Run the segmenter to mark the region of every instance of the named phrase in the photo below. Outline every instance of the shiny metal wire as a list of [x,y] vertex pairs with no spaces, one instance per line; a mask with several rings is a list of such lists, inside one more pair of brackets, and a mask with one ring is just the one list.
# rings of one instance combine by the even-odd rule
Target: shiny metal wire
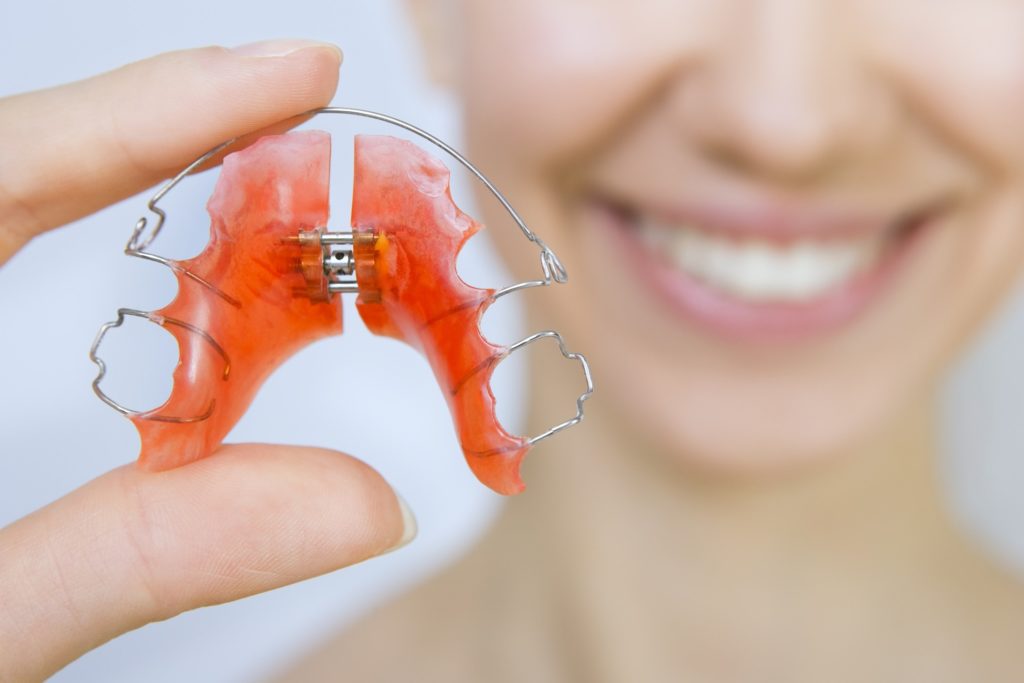
[[506,357],[520,349],[547,338],[554,338],[563,357],[570,360],[575,360],[580,362],[584,375],[586,389],[578,397],[576,401],[577,412],[575,416],[555,426],[536,436],[530,438],[526,441],[531,446],[577,424],[584,419],[584,403],[593,394],[594,386],[589,363],[582,354],[569,351],[562,336],[555,330],[546,330],[531,335],[513,344],[507,349]]
[[[388,114],[350,107],[322,107],[292,117],[306,119],[322,114],[348,115],[375,120],[393,125],[423,138],[455,159],[484,185],[504,208],[526,238],[540,249],[541,278],[518,283],[496,290],[490,297],[491,302],[511,293],[531,288],[567,283],[567,271],[557,256],[525,222],[491,180],[456,149],[436,136],[413,124]],[[163,229],[167,215],[158,203],[187,176],[237,142],[239,138],[233,138],[218,145],[196,159],[157,190],[147,203],[147,208],[156,218],[151,228],[146,215],[139,218],[125,247],[127,255],[159,263],[194,280],[217,294],[231,305],[239,306],[237,301],[211,283],[165,258],[147,251]],[[563,339],[557,332],[549,330],[526,337],[508,348],[508,354],[544,338],[555,337],[564,358],[581,362],[587,389],[577,399],[577,416],[527,440],[532,445],[580,422],[584,417],[583,404],[593,393],[594,387],[589,364],[583,355],[568,351]],[[90,350],[90,358],[100,370],[93,383],[93,390],[101,400],[122,414],[133,416],[141,414],[121,406],[102,391],[100,384],[106,372],[106,366],[96,353],[107,331],[123,324],[125,315],[139,316],[157,323],[153,314],[131,309],[119,309],[117,320],[102,326]],[[167,321],[175,324],[179,323],[205,337],[224,356],[223,350],[208,334],[181,321]],[[208,418],[213,408],[212,404],[205,415],[185,418],[159,418],[174,422],[191,422]],[[226,369],[231,366],[225,355]]]
[[[393,116],[368,110],[346,107],[325,107],[308,111],[293,118],[307,119],[322,114],[350,115],[375,120],[396,126],[423,138],[453,157],[480,181],[500,203],[526,238],[539,247],[542,275],[541,279],[519,283],[497,290],[492,296],[492,300],[522,289],[549,285],[553,283],[563,284],[568,281],[567,271],[553,250],[545,244],[541,238],[527,226],[524,220],[489,178],[456,149],[439,138],[415,125]],[[166,221],[166,212],[157,204],[187,176],[208,161],[237,142],[239,138],[233,138],[218,145],[196,159],[159,189],[148,202],[147,207],[156,217],[155,226],[144,236],[149,220],[144,216],[138,220],[125,249],[126,254],[154,261],[173,269],[174,265],[165,258],[145,251],[159,235]],[[190,277],[222,296],[226,295],[201,277],[185,272]]]
[[[126,317],[137,317],[163,327],[170,325],[178,326],[198,336],[211,345],[224,361],[224,368],[222,372],[222,380],[226,380],[230,375],[231,362],[226,352],[214,338],[205,331],[185,321],[135,309],[122,308],[117,311],[117,320],[103,324],[98,332],[90,349],[89,358],[98,368],[98,373],[92,384],[93,391],[103,402],[126,417],[134,417],[146,414],[147,411],[138,411],[127,408],[108,396],[100,386],[107,370],[106,363],[97,355],[100,345],[109,330],[124,325]],[[154,415],[148,415],[147,419],[172,423],[195,423],[208,419],[213,413],[215,401],[211,400],[206,409],[198,415],[182,417]]]

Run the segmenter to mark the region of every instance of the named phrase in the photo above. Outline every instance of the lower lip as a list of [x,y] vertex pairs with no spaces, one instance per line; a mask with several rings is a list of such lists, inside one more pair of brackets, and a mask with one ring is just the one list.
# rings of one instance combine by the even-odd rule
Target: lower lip
[[798,303],[758,303],[742,300],[711,287],[694,277],[665,263],[640,242],[633,227],[615,213],[595,205],[596,224],[606,231],[637,277],[686,320],[717,336],[748,343],[796,342],[806,340],[835,331],[854,320],[880,296],[889,283],[908,261],[933,217],[923,218],[905,234],[896,238],[884,247],[884,252],[872,267],[812,300]]

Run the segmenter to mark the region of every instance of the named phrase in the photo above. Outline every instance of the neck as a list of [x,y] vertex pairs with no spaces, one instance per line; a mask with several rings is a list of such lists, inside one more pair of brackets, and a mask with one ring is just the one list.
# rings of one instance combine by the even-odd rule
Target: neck
[[[510,505],[500,523],[503,541],[520,544],[504,550],[530,560],[558,603],[577,616],[576,633],[616,647],[597,648],[600,669],[640,681],[645,666],[654,677],[667,666],[664,652],[675,652],[688,663],[715,677],[739,661],[765,663],[781,652],[796,652],[807,666],[811,657],[784,640],[797,639],[806,644],[860,642],[866,649],[885,644],[886,629],[911,627],[957,620],[962,606],[949,604],[952,584],[973,580],[986,584],[989,568],[962,538],[947,512],[936,463],[930,402],[922,399],[881,434],[854,451],[796,471],[744,478],[690,471],[679,459],[644,446],[595,398],[584,425],[559,436],[557,447],[539,448],[527,465],[528,493]],[[554,392],[539,392],[531,406],[531,427],[543,426],[564,407],[549,398]],[[674,647],[652,642],[651,633],[686,645]],[[879,613],[893,615],[892,624],[878,623]]]

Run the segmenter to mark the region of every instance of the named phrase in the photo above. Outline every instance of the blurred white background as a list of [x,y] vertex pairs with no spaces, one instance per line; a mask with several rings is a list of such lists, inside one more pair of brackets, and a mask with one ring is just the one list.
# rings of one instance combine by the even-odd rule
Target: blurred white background
[[[296,357],[271,378],[230,439],[324,445],[356,454],[380,470],[406,496],[421,522],[420,538],[402,551],[332,575],[230,605],[202,610],[126,635],[72,664],[55,681],[257,681],[326,633],[445,563],[473,540],[492,517],[500,500],[473,480],[458,451],[446,409],[425,363],[407,347],[368,335],[348,303],[345,336],[320,343]],[[36,241],[0,272],[0,526],[136,455],[138,439],[129,423],[95,399],[89,387],[96,371],[85,356],[96,330],[120,306],[156,309],[173,297],[173,279],[157,266],[126,258],[120,253],[131,227],[142,212],[148,192]],[[448,97],[425,84],[414,37],[397,0],[292,0],[288,3],[183,0],[162,4],[113,0],[84,2],[9,1],[0,6],[0,96],[75,80],[160,51],[211,44],[234,45],[272,37],[311,37],[336,42],[346,51],[337,103],[385,111],[415,122],[459,146],[457,111]],[[1017,455],[1024,443],[1024,366],[1017,357],[1024,344],[1024,297],[1017,298],[953,379],[947,405],[950,494],[966,524],[1008,561],[1024,567],[1024,514],[1024,461]],[[166,397],[175,351],[170,339],[140,325],[130,333],[112,336],[102,355],[111,362],[110,391],[130,405],[149,408]],[[202,247],[207,224],[204,205],[215,177],[210,174],[189,181],[171,196],[169,228],[155,250],[175,258],[190,255]],[[335,135],[332,228],[345,226],[350,191],[351,135],[356,132],[394,132],[361,120],[316,120]],[[508,281],[486,244],[475,239],[470,257],[459,261],[466,279],[482,285]],[[495,338],[511,339],[518,328],[518,313],[512,306],[487,322]],[[514,428],[523,393],[512,373],[504,372],[507,419]],[[455,177],[455,197],[471,211],[466,176]]]

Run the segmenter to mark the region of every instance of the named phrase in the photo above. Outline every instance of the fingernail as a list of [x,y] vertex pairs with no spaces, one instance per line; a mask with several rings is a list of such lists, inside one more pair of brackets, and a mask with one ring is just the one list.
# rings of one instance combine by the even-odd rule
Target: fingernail
[[418,530],[418,524],[415,517],[406,501],[396,492],[395,496],[399,504],[403,525],[403,535],[396,544],[386,550],[383,554],[393,552],[409,544],[417,536]]
[[340,59],[342,54],[340,49],[334,44],[316,41],[300,39],[277,39],[251,43],[230,49],[234,54],[247,57],[284,57],[303,49],[314,48],[325,48],[334,50]]

